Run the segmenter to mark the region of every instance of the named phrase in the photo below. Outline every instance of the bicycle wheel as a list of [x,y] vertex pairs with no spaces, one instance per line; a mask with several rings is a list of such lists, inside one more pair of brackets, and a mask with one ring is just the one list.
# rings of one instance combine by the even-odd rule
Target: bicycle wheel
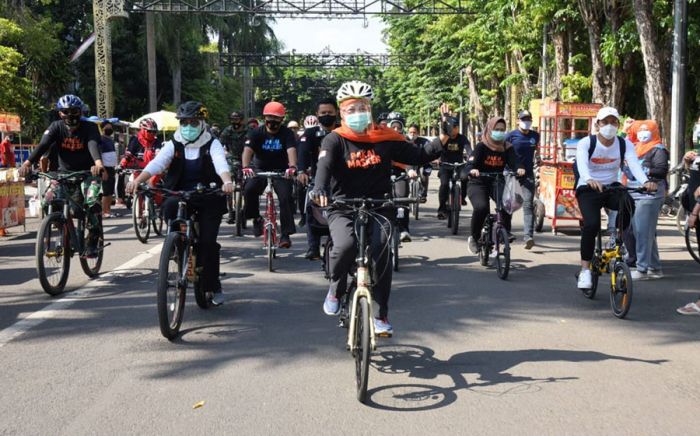
[[693,228],[688,227],[685,231],[685,241],[686,247],[688,251],[692,257],[696,262],[700,263],[700,239],[698,233],[698,228],[697,226]]
[[489,260],[490,250],[491,244],[489,240],[480,240],[479,243],[479,252],[478,252],[480,264],[483,266],[488,266]]
[[599,268],[597,265],[598,261],[594,258],[591,264],[592,280],[592,285],[590,289],[581,289],[584,296],[589,299],[594,299],[597,291],[597,287],[599,282],[600,272]]
[[136,236],[139,241],[143,243],[147,243],[150,232],[150,223],[147,216],[147,205],[145,195],[138,193],[135,196],[133,203],[132,215],[133,219],[133,225]]
[[235,232],[236,236],[242,236],[242,229],[244,228],[245,220],[243,216],[242,197],[242,192],[240,188],[234,192],[234,194],[235,220],[236,231]]
[[356,310],[356,317],[353,321],[355,324],[355,336],[352,340],[356,347],[353,352],[353,356],[355,360],[355,370],[357,397],[358,401],[365,403],[367,396],[368,376],[370,360],[370,322],[369,305],[366,298],[362,297],[358,299],[358,306]]
[[275,251],[273,245],[273,239],[272,234],[273,230],[271,225],[266,226],[265,237],[265,242],[268,261],[268,268],[269,272],[273,272],[273,260],[275,256]]
[[325,243],[324,247],[323,258],[323,263],[324,275],[327,280],[330,280],[331,275],[330,268],[330,253],[332,249],[333,245],[332,239],[328,236]]
[[497,238],[496,245],[497,253],[496,260],[498,277],[503,280],[504,280],[508,277],[510,265],[510,251],[508,234],[505,228],[500,228],[497,233]]
[[174,340],[179,331],[183,316],[187,284],[187,279],[183,277],[184,268],[187,268],[188,256],[184,251],[182,236],[179,232],[172,232],[167,237],[163,245],[160,259],[157,286],[157,306],[160,329],[163,336],[170,340]]
[[451,227],[453,235],[457,235],[459,228],[459,215],[461,207],[461,188],[459,184],[455,184],[453,191],[452,208],[450,212],[452,217],[451,221],[452,227]]
[[419,220],[419,198],[421,194],[420,189],[420,182],[414,180],[411,184],[411,189],[410,198],[415,199],[415,203],[411,204],[411,212],[415,220]]
[[629,267],[624,261],[616,261],[613,270],[613,274],[611,280],[611,287],[610,300],[613,313],[616,317],[621,319],[625,317],[629,311],[631,305],[633,293],[633,284]]
[[544,222],[545,216],[545,207],[543,202],[539,199],[535,199],[534,202],[535,227],[535,231],[539,233],[543,231]]
[[48,294],[54,296],[63,292],[69,274],[70,262],[70,237],[67,231],[62,214],[58,211],[46,216],[42,222],[36,240],[36,263],[39,280],[44,291]]
[[[92,278],[96,277],[99,273],[103,259],[104,253],[104,238],[101,217],[97,216],[97,227],[91,233],[85,226],[83,229],[83,233],[82,237],[84,242],[83,246],[87,248],[91,242],[96,243],[96,252],[93,256],[89,257],[82,255],[80,257],[80,264],[84,272],[88,277]],[[96,240],[90,242],[90,238],[95,238]]]
[[153,229],[154,233],[159,236],[163,236],[163,229],[164,221],[161,209],[155,206],[155,200],[151,199],[149,202],[150,206],[150,210],[149,214],[151,218],[151,222]]
[[685,234],[686,215],[685,209],[681,206],[680,206],[677,211],[676,218],[676,226],[678,230],[681,234]]
[[392,232],[392,253],[393,270],[397,273],[399,270],[399,253],[400,239],[400,235],[397,228],[393,225]]

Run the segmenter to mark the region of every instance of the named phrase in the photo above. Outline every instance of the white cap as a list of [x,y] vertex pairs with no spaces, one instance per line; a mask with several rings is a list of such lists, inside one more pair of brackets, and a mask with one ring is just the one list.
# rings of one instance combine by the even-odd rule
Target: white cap
[[613,116],[619,120],[620,120],[620,116],[618,112],[615,108],[608,106],[601,108],[598,112],[596,118],[596,120],[602,120],[608,117],[609,116]]

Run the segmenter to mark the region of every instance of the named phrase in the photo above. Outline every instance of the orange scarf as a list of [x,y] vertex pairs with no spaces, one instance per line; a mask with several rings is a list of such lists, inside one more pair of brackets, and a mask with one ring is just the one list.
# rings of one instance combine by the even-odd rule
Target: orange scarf
[[[641,158],[656,146],[662,143],[660,135],[660,131],[657,123],[653,120],[634,121],[628,130],[628,139],[634,143],[637,156]],[[648,130],[652,133],[652,137],[650,141],[644,143],[639,140],[637,135],[642,126],[646,126]]]
[[354,142],[374,144],[387,141],[399,141],[404,142],[406,141],[405,136],[388,127],[383,127],[371,124],[367,131],[359,134],[348,127],[344,123],[339,127],[334,130],[337,134],[346,139]]

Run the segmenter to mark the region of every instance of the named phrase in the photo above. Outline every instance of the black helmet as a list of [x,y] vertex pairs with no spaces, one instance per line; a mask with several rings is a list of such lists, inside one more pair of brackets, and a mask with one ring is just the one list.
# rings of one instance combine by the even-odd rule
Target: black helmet
[[384,112],[382,113],[380,113],[377,118],[377,122],[379,123],[379,122],[387,120],[388,116],[388,113]]
[[208,115],[208,111],[201,102],[193,101],[188,101],[179,105],[177,109],[176,115],[176,119],[191,118],[205,119]]
[[459,127],[459,119],[456,117],[451,116],[447,116],[445,120],[445,121],[449,126],[454,127]]
[[241,120],[244,118],[242,112],[238,111],[232,111],[229,116],[229,119],[234,118],[240,118]]
[[391,124],[395,122],[399,122],[402,128],[405,126],[405,120],[403,116],[400,112],[392,112],[387,115],[387,121],[389,126],[391,126]]

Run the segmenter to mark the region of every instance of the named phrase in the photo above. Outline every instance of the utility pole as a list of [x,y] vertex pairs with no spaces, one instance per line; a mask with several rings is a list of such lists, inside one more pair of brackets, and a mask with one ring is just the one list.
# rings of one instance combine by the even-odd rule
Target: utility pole
[[149,92],[149,112],[157,112],[157,104],[156,59],[155,32],[154,12],[146,12],[146,38],[147,56]]
[[[672,68],[672,98],[670,147],[671,167],[678,165],[682,159],[685,147],[686,78],[687,58],[687,39],[688,35],[687,18],[687,0],[674,0],[674,26]],[[671,190],[679,184],[679,176],[675,175],[671,181]]]
[[459,130],[460,134],[464,134],[463,115],[463,76],[464,72],[463,68],[460,68],[460,79],[459,86],[460,84],[459,101]]

